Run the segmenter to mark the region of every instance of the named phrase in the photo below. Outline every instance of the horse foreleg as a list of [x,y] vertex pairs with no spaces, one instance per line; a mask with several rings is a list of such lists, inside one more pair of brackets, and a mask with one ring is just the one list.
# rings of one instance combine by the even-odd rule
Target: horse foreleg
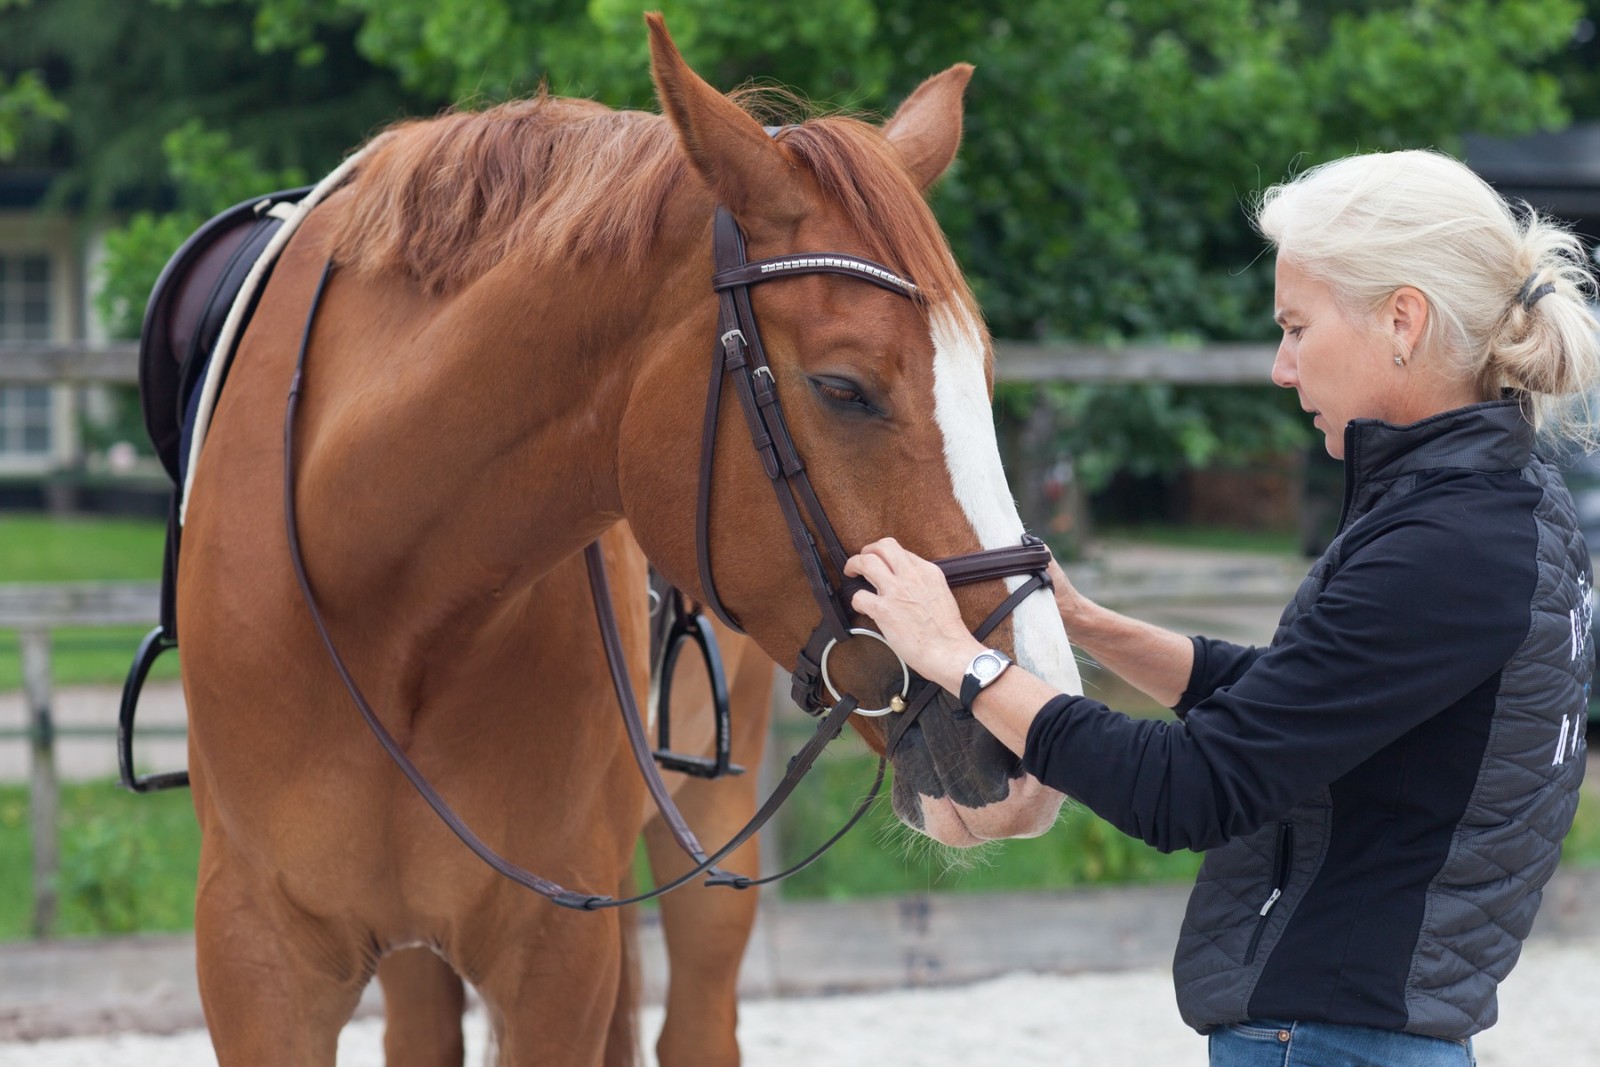
[[[620,971],[614,1010],[608,1034],[604,1059],[604,1067],[635,1067],[640,1061],[640,1045],[638,1029],[639,994],[641,978],[637,942],[638,917],[636,908],[628,907],[620,910]],[[631,895],[634,890],[631,878],[624,886],[623,893]]]
[[[711,1067],[733,1067],[741,1062],[736,1038],[738,977],[745,948],[756,917],[758,889],[741,891],[690,884],[661,898],[661,918],[669,965],[665,1020],[655,1049],[661,1067],[695,1064]],[[742,778],[687,782],[675,796],[682,811],[703,841],[723,841],[741,826],[753,801],[753,773]],[[692,867],[658,817],[645,830],[653,874],[659,884]],[[726,865],[729,869],[752,873],[758,869],[757,845],[753,840],[732,855]]]
[[487,968],[479,973],[470,963],[463,968],[487,1006],[494,1037],[496,1067],[600,1067],[604,1059],[618,993],[621,952],[619,918],[614,911],[576,913],[560,911],[540,901],[540,921],[530,926],[507,926],[483,931],[483,939],[461,947],[467,960],[483,960]]
[[197,971],[203,1009],[219,1067],[252,1067],[263,1064],[294,1064],[306,1067],[333,1067],[339,1032],[353,1013],[373,964],[360,937],[334,924],[308,916],[266,882],[254,879],[247,864],[209,834],[202,843],[195,925]]
[[465,1007],[465,984],[448,963],[426,948],[403,949],[385,956],[378,964],[377,977],[383,992],[385,1007],[384,1051],[386,1067],[461,1067],[465,1052],[461,1018]]
[[[706,887],[694,883],[661,898],[661,918],[670,966],[664,1025],[656,1047],[660,1067],[694,1064],[733,1067],[741,1062],[736,1036],[738,975],[757,911],[757,891]],[[734,762],[749,768],[744,775],[711,780],[687,779],[674,794],[680,809],[703,843],[712,848],[731,838],[752,816],[757,806],[757,771],[764,755],[771,712],[772,664],[750,640],[732,635],[718,626],[718,638],[730,667],[732,720],[731,755]],[[644,832],[656,884],[678,876],[691,866],[658,816],[647,823]],[[750,840],[723,863],[724,868],[753,875],[759,871],[759,841]]]

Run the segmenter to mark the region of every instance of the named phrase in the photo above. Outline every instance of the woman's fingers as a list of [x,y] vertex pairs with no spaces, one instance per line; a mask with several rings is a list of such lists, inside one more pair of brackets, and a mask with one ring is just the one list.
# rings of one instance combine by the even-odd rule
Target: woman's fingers
[[847,561],[845,571],[846,575],[865,576],[859,568],[869,561],[878,561],[892,573],[894,569],[892,560],[904,558],[908,555],[894,538],[884,538],[864,545],[859,554]]

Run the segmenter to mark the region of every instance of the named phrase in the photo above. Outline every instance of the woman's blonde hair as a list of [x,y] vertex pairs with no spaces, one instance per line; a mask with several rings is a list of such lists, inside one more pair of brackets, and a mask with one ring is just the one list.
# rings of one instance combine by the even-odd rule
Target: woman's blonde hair
[[1353,321],[1374,315],[1399,286],[1412,285],[1426,296],[1431,310],[1416,355],[1446,361],[1445,373],[1476,382],[1484,400],[1509,389],[1525,394],[1537,426],[1548,434],[1592,448],[1598,438],[1590,400],[1600,378],[1600,326],[1590,305],[1596,294],[1596,281],[1582,242],[1557,223],[1526,207],[1516,210],[1465,165],[1438,152],[1414,150],[1351,156],[1315,167],[1265,191],[1255,212],[1255,225],[1281,255],[1329,285]]

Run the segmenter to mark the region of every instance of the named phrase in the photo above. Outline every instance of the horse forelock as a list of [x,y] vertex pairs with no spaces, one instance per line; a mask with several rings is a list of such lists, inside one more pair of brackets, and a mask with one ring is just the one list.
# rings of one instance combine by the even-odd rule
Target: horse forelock
[[[658,238],[670,199],[689,182],[699,185],[669,123],[659,114],[615,110],[591,101],[541,95],[483,110],[401,122],[376,135],[351,182],[350,206],[333,233],[333,251],[343,269],[367,273],[400,272],[434,294],[454,291],[481,276],[514,251],[540,263],[602,259],[635,267],[646,261]],[[889,142],[870,124],[836,115],[810,119],[785,129],[780,142],[793,161],[809,173],[863,243],[865,254],[913,280],[930,309],[949,302],[978,319],[977,306],[932,213]],[[748,109],[770,105],[760,94],[734,94]]]
[[867,255],[914,281],[925,304],[934,312],[947,303],[953,316],[980,320],[977,305],[932,211],[893,147],[876,126],[841,115],[818,117],[785,130],[779,142],[813,177],[826,198],[842,210],[846,223],[865,243]]

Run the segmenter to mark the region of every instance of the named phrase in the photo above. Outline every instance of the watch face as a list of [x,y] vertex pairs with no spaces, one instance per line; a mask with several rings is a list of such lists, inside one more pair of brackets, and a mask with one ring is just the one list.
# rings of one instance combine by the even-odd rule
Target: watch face
[[996,654],[992,652],[986,652],[978,655],[974,660],[971,666],[972,673],[983,683],[989,682],[999,674],[1003,666],[1003,660]]

